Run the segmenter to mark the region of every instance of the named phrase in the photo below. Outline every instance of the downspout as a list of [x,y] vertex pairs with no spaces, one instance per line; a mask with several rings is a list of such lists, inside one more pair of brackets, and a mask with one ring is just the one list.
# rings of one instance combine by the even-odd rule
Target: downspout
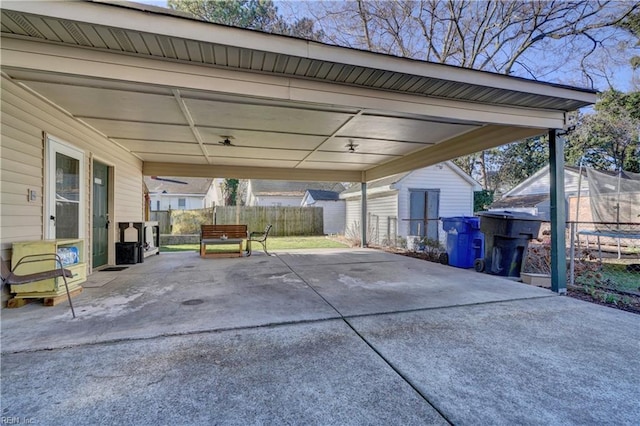
[[566,213],[564,179],[564,139],[558,135],[556,129],[549,129],[549,151],[550,173],[551,182],[550,189],[551,249],[551,285],[552,291],[562,294],[566,293],[567,274],[566,261],[566,240],[565,231]]

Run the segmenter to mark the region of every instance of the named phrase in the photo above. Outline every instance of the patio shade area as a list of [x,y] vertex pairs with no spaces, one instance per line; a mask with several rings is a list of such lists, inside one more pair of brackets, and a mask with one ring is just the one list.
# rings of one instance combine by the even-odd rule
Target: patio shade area
[[637,393],[640,361],[636,355],[640,331],[637,315],[557,295],[552,292],[496,277],[369,249],[283,251],[272,257],[258,254],[243,259],[202,259],[195,253],[164,253],[120,272],[97,272],[91,276],[83,293],[73,301],[79,318],[73,320],[66,304],[48,308],[36,303],[2,313],[2,414],[55,424],[90,424],[98,422],[233,424],[273,423],[310,424],[604,424],[633,424],[640,414]]
[[131,3],[83,2],[60,2],[53,9],[40,2],[2,2],[2,70],[5,75],[102,134],[142,160],[144,175],[154,175],[348,181],[364,182],[429,165],[565,126],[565,113],[595,102],[595,92],[586,90],[337,47],[304,40],[205,23],[165,9]]

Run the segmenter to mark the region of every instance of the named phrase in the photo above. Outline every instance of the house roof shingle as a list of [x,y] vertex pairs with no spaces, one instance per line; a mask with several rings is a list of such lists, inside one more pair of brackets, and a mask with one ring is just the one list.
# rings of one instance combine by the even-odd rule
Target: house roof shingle
[[340,183],[332,182],[306,182],[288,181],[266,180],[255,180],[253,179],[250,181],[251,185],[251,191],[256,196],[303,196],[307,190],[319,190],[340,192],[344,190],[344,186]]
[[171,194],[171,193],[186,194],[206,194],[214,180],[210,178],[196,178],[174,177],[155,177],[145,176],[144,181],[150,193],[161,193],[165,192]]
[[320,190],[312,189],[306,190],[312,198],[316,201],[334,201],[339,200],[339,192],[335,191]]

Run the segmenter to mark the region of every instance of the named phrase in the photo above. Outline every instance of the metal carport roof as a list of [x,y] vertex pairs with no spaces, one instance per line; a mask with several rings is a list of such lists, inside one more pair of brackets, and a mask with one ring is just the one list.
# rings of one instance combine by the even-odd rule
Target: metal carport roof
[[[2,2],[2,72],[136,155],[144,162],[144,175],[159,175],[303,180],[367,181],[418,168],[565,126],[565,113],[595,102],[594,91],[332,46],[304,40],[202,22],[168,10],[132,3],[66,2]],[[234,146],[223,146],[217,142],[229,136]],[[348,143],[357,145],[355,154],[348,152]]]

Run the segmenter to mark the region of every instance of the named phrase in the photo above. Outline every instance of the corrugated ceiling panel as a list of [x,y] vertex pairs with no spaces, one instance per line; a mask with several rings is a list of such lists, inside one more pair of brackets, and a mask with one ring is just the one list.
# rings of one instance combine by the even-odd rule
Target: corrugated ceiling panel
[[384,83],[382,87],[386,89],[390,89],[404,76],[401,74],[393,73]]
[[163,36],[159,36],[158,39],[161,48],[164,54],[164,57],[167,58],[176,59],[177,57],[175,50],[170,38]]
[[112,33],[108,28],[96,26],[95,28],[97,33],[105,44],[108,49],[117,50],[121,50],[119,45],[117,41]]
[[151,34],[143,33],[142,36],[144,42],[148,50],[150,55],[155,56],[164,57],[164,53],[160,45],[159,41],[157,37]]
[[418,76],[332,63],[316,60],[236,48],[150,34],[51,18],[44,18],[2,10],[2,32],[83,46],[88,46],[195,62],[202,62],[235,68],[249,69],[291,75],[295,75],[378,88],[458,99],[553,109],[571,109],[580,102],[539,95],[528,95],[506,90],[501,90],[433,79]]
[[203,61],[202,54],[200,50],[200,43],[192,41],[193,40],[187,40],[186,42],[186,46],[189,57],[191,61],[196,62],[202,63]]
[[416,83],[419,79],[418,77],[409,75],[405,75],[403,79],[396,85],[396,89],[405,92]]
[[354,81],[353,79],[352,83],[357,85],[361,85],[365,84],[374,72],[374,70],[369,68],[363,68],[361,73],[357,76],[354,76]]
[[73,38],[78,45],[85,46],[92,46],[88,39],[76,23],[68,21],[61,21],[62,25],[66,30]]
[[29,21],[33,27],[37,28],[38,32],[45,38],[52,41],[61,41],[58,37],[45,22],[42,18],[35,16],[30,16]]
[[48,24],[52,31],[54,31],[60,40],[66,43],[72,44],[76,44],[75,40],[72,36],[64,27],[61,22],[62,21],[51,19],[46,19],[47,24]]
[[79,28],[88,39],[91,46],[99,48],[106,48],[106,45],[102,39],[93,26],[82,23],[78,24]]
[[254,51],[251,60],[250,68],[254,70],[260,71],[263,70],[264,66],[265,54],[264,52]]
[[184,39],[172,39],[172,44],[174,48],[177,58],[178,59],[188,61],[189,59],[189,53]]
[[326,78],[332,81],[336,81],[338,76],[345,66],[340,64],[332,64],[332,65],[328,73]]
[[322,66],[322,61],[312,60],[309,69],[306,74],[307,77],[316,78],[317,76],[321,66]]
[[214,64],[215,60],[213,48],[210,44],[207,44],[201,43],[201,49],[203,57],[203,62],[209,64]]
[[346,65],[348,66],[343,66],[338,75],[337,76],[337,81],[341,82],[345,82],[349,80],[349,77],[353,71],[355,67],[354,66]]
[[224,46],[216,45],[214,47],[214,60],[216,65],[225,66],[227,66],[228,62],[227,57],[227,50]]
[[295,74],[300,62],[300,59],[296,57],[290,57],[290,58],[287,62],[286,69],[285,67],[284,73],[289,75],[293,75]]
[[143,38],[141,33],[127,32],[127,36],[136,52],[140,54],[147,55],[151,54]]
[[387,81],[394,76],[394,72],[384,71],[372,84],[373,87],[380,88],[384,88],[384,86]]
[[118,29],[113,29],[112,32],[114,36],[123,50],[132,53],[137,53],[131,41],[128,37],[126,32],[122,30]]
[[241,49],[240,52],[240,67],[244,69],[251,69],[252,63],[252,58],[253,54],[252,50],[246,49]]
[[274,68],[274,72],[280,73],[284,73],[285,70],[287,66],[289,57],[288,55],[277,55],[276,63]]
[[227,52],[227,66],[235,68],[238,68],[240,64],[240,49],[236,47],[228,47],[226,48]]
[[380,70],[373,70],[373,71],[367,80],[363,83],[362,84],[366,86],[374,86],[374,84],[384,73],[384,71]]
[[266,53],[265,56],[262,70],[268,72],[273,72],[275,66],[276,60],[277,59],[275,54],[271,53]]
[[3,21],[8,17],[10,18],[7,24],[13,28],[13,32],[17,34],[25,35],[34,37],[39,38],[44,38],[44,35],[38,30],[36,26],[26,19],[23,15],[5,11],[3,11]]
[[295,71],[294,72],[295,75],[303,76],[307,75],[308,72],[312,64],[312,61],[306,58],[301,58],[298,63],[298,65]]

